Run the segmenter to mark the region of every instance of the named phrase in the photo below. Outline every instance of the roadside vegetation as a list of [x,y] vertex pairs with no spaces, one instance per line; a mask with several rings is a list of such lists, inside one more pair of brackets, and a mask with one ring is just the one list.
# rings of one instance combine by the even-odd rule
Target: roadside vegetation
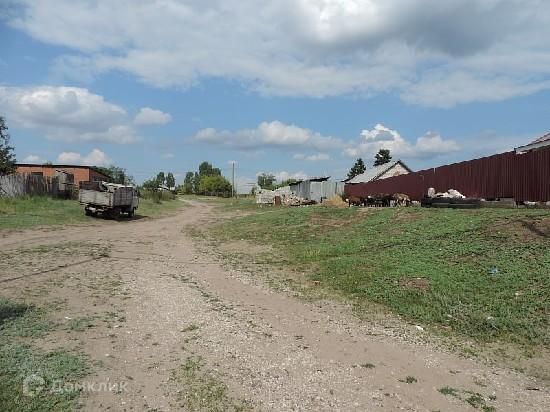
[[45,336],[54,326],[46,317],[44,311],[29,305],[0,297],[0,403],[2,410],[9,411],[21,410],[30,411],[71,410],[76,408],[80,393],[75,390],[60,390],[60,383],[74,382],[88,374],[87,360],[79,354],[62,350],[51,351],[47,352],[34,345],[34,340]]
[[[75,200],[65,200],[42,196],[28,196],[17,198],[0,198],[0,230],[7,229],[24,229],[39,226],[64,225],[68,224],[89,223],[96,221],[96,218],[89,217],[84,214],[83,207]],[[140,198],[140,204],[136,214],[142,217],[159,217],[172,212],[183,206],[183,202],[177,200],[171,193],[169,198],[162,196],[158,198]]]
[[[371,303],[380,304],[417,325],[430,326],[446,334],[457,334],[482,342],[511,342],[532,347],[542,347],[550,345],[550,236],[550,216],[547,211],[503,209],[453,210],[448,209],[438,210],[414,208],[371,210],[361,209],[336,209],[321,207],[287,208],[258,208],[246,203],[241,209],[245,216],[228,220],[212,229],[212,238],[222,242],[246,240],[253,243],[272,246],[270,256],[262,255],[255,258],[256,263],[262,262],[307,275],[305,280],[297,276],[296,281],[303,287],[336,293],[352,302],[360,312],[369,308]],[[225,210],[238,210],[238,206],[226,205]]]

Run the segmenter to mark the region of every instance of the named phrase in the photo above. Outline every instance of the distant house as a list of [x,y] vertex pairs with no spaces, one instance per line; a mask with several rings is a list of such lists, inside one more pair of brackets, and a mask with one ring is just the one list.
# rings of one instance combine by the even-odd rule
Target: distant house
[[16,172],[20,174],[26,174],[50,177],[59,176],[60,174],[66,174],[74,176],[74,184],[77,188],[81,181],[104,181],[111,182],[111,177],[103,173],[91,166],[69,165],[47,164],[41,165],[20,163],[16,165],[17,169]]
[[378,166],[376,166],[366,170],[365,172],[350,179],[344,180],[345,184],[351,184],[366,183],[374,181],[407,174],[414,172],[400,160],[395,161]]
[[515,152],[519,154],[535,150],[539,150],[545,148],[550,148],[550,133],[548,133],[526,145],[515,148]]

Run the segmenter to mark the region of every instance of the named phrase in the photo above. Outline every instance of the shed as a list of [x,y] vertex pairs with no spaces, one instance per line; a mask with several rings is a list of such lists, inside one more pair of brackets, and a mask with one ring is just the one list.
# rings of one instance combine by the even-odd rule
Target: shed
[[330,177],[317,177],[309,179],[303,180],[290,184],[290,190],[297,196],[306,200],[312,200],[318,203],[322,203],[324,199],[328,199],[336,195],[341,195],[344,191],[344,183],[342,182],[329,181]]

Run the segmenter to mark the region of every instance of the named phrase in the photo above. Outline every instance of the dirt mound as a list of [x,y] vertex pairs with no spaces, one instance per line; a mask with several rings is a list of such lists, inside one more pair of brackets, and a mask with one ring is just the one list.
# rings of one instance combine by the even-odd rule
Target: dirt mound
[[328,199],[323,202],[323,205],[331,207],[337,207],[339,208],[348,207],[348,204],[338,195],[336,195]]

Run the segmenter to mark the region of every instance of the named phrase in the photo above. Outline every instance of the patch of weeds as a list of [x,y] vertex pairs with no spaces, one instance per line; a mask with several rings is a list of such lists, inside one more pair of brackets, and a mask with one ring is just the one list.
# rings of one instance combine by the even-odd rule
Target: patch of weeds
[[375,365],[371,363],[366,363],[359,365],[364,368],[371,369],[375,368]]
[[92,317],[83,317],[79,318],[71,319],[67,324],[68,328],[73,331],[81,332],[90,328],[94,327],[94,318]]
[[457,397],[459,393],[460,392],[456,389],[451,387],[445,386],[447,387],[440,388],[438,391],[442,394],[446,396],[452,396]]
[[4,298],[0,298],[0,325],[7,321],[24,315],[29,308],[29,306],[25,304],[14,302],[10,300]]
[[227,386],[220,380],[212,374],[205,370],[205,364],[201,357],[188,357],[182,367],[176,373],[176,378],[178,382],[182,384],[180,399],[182,402],[182,407],[191,412],[198,411],[210,411],[214,412],[231,411],[235,412],[248,411],[252,410],[251,406],[243,401],[235,399],[230,396]]
[[[446,396],[450,395],[467,403],[474,408],[482,410],[484,412],[495,412],[496,408],[487,404],[487,401],[483,395],[479,393],[466,390],[460,390],[453,388],[447,386],[439,389],[439,392]],[[488,400],[492,401],[496,400],[496,396],[489,396]]]
[[199,329],[199,326],[195,324],[192,324],[182,329],[182,330],[180,331],[184,333],[193,331]]
[[8,299],[0,298],[0,334],[5,337],[9,336],[26,337],[38,337],[42,336],[50,330],[53,324],[45,316],[44,311],[33,306],[21,303],[14,302]]
[[47,322],[42,311],[31,306],[13,302],[2,298],[0,304],[2,316],[0,331],[0,401],[1,409],[7,411],[25,410],[31,411],[74,410],[80,392],[67,390],[60,391],[55,389],[77,381],[88,373],[87,363],[83,356],[62,350],[45,352],[24,342],[24,338],[33,338],[41,336],[49,330],[51,323]]
[[417,379],[413,376],[407,376],[405,379],[401,379],[398,381],[403,382],[410,384],[417,383]]

